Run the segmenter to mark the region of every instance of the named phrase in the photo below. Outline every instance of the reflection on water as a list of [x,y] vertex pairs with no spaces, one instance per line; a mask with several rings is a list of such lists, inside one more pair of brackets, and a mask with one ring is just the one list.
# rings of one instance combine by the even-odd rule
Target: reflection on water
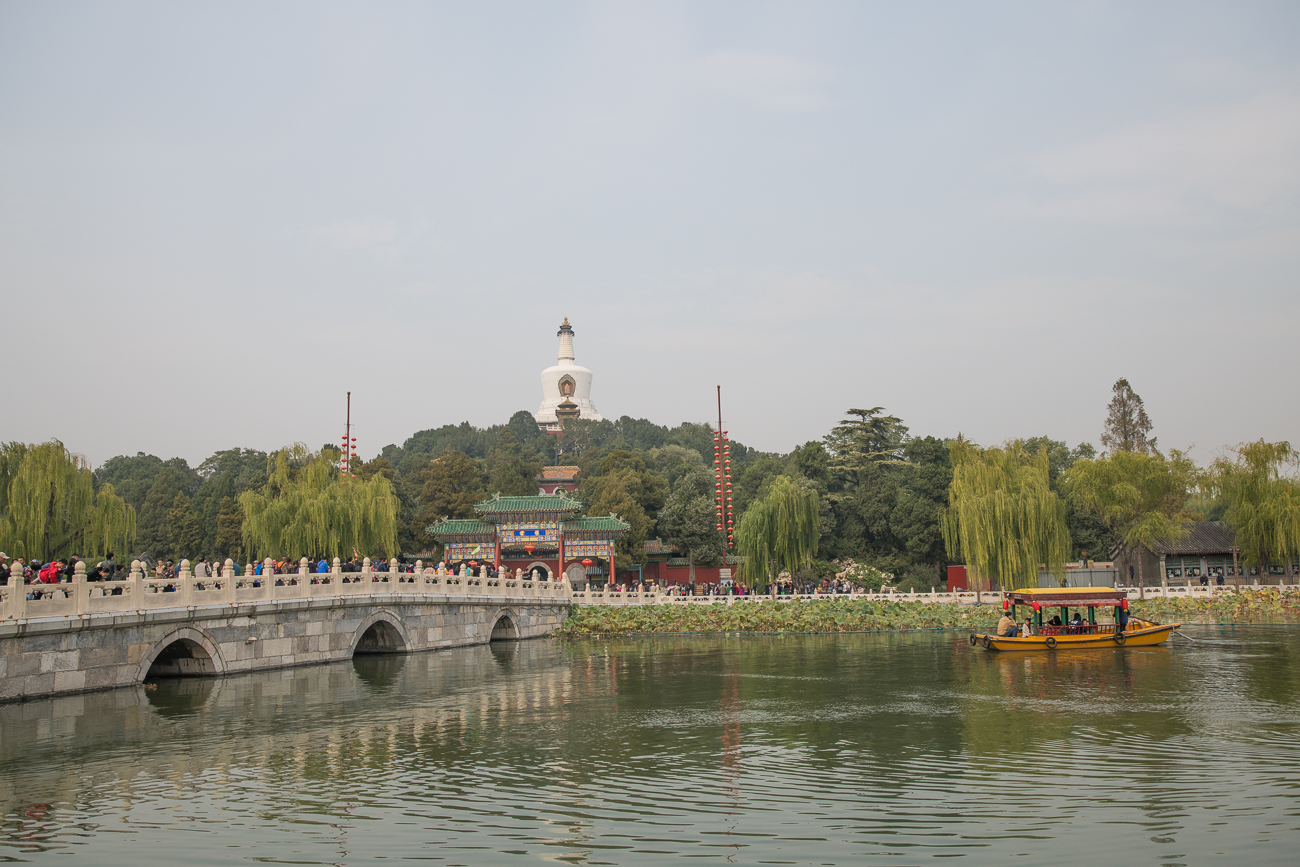
[[166,680],[146,688],[0,706],[0,858],[86,864],[272,861],[331,864],[407,858],[468,865],[558,861],[575,864],[651,864],[701,857],[733,863],[911,864],[954,855],[971,864],[1076,863],[1086,856],[1106,863],[1189,864],[1233,858],[1255,864],[1282,863],[1300,819],[1300,750],[1295,741],[1300,686],[1300,632],[1281,628],[1205,628],[1189,633],[1203,641],[1156,648],[1031,655],[989,655],[950,632],[831,636],[712,637],[508,643],[412,656],[372,655],[341,664],[221,678]]

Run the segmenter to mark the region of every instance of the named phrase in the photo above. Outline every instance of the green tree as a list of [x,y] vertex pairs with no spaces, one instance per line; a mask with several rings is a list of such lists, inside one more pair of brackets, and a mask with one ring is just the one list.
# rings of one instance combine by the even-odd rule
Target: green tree
[[667,534],[677,548],[685,554],[689,561],[689,581],[695,584],[695,566],[713,566],[721,564],[723,536],[716,528],[715,502],[713,498],[713,478],[702,469],[698,472],[679,478],[659,515],[658,524],[661,530]]
[[648,469],[643,458],[626,449],[614,449],[608,453],[593,467],[589,462],[580,477],[579,495],[586,505],[586,514],[593,516],[616,515],[629,524],[631,529],[621,535],[617,543],[616,554],[627,563],[644,563],[644,542],[654,525],[653,515],[658,515],[664,505],[666,485],[662,478]]
[[194,558],[200,553],[203,540],[203,535],[197,517],[191,509],[189,500],[184,493],[178,492],[167,518],[167,525],[171,552],[178,558]]
[[237,500],[227,495],[221,499],[216,521],[215,549],[219,558],[233,558],[242,559],[243,548],[242,544],[243,532],[243,511]]
[[819,497],[812,483],[798,480],[790,476],[781,476],[774,481],[764,497],[752,503],[738,521],[735,534],[737,552],[742,559],[741,576],[749,585],[770,584],[783,570],[795,575],[800,569],[808,567],[817,551],[820,534],[820,518]]
[[138,529],[138,548],[156,558],[165,558],[173,555],[172,537],[168,525],[168,517],[177,496],[183,494],[184,476],[173,467],[163,465],[155,476],[139,514]]
[[1300,457],[1289,442],[1268,443],[1262,440],[1235,448],[1235,459],[1220,458],[1212,467],[1213,476],[1226,504],[1225,520],[1233,528],[1246,565],[1259,568],[1261,573],[1272,563],[1292,561],[1300,552],[1300,487],[1297,483],[1296,470]]
[[118,456],[110,459],[95,471],[96,484],[112,484],[117,494],[140,513],[146,498],[158,474],[166,467],[180,474],[182,478],[180,487],[189,495],[199,488],[201,480],[200,474],[193,470],[184,459],[177,457],[165,461],[156,456],[140,452],[135,456]]
[[814,483],[822,495],[828,491],[831,479],[830,467],[831,458],[822,442],[810,441],[792,451],[789,460],[790,470]]
[[489,493],[518,496],[535,494],[538,489],[537,479],[542,469],[542,463],[526,458],[520,445],[508,427],[499,433],[496,444],[488,454],[486,462],[487,468],[487,489]]
[[444,450],[439,457],[431,461],[421,474],[423,483],[420,498],[421,507],[431,523],[444,517],[457,518],[468,518],[474,516],[473,506],[485,498],[484,473],[479,463],[463,453]]
[[1158,454],[1156,437],[1148,439],[1152,424],[1145,410],[1142,399],[1133,391],[1127,379],[1121,378],[1113,385],[1113,396],[1108,408],[1108,414],[1101,437],[1102,446],[1110,452],[1129,452],[1141,454]]
[[57,439],[33,446],[9,441],[0,447],[0,544],[10,555],[45,561],[74,554],[98,557],[112,549],[126,550],[136,532],[136,512],[114,492],[112,484],[102,484],[96,493],[93,475],[84,457],[71,453]]
[[953,472],[948,505],[940,514],[947,554],[970,565],[979,576],[986,576],[1006,589],[1037,586],[1037,575],[1040,564],[1059,577],[1064,575],[1064,564],[1071,552],[1064,501],[1051,489],[1048,453],[1044,448],[1029,454],[1020,441],[1011,441],[1002,448],[982,448],[960,437],[948,443]]
[[907,464],[899,469],[901,481],[889,519],[889,529],[903,552],[911,561],[931,567],[934,571],[931,581],[944,582],[943,568],[947,560],[940,518],[948,500],[948,491],[953,473],[947,445],[933,436],[908,440],[903,451]]
[[[1099,458],[1076,460],[1067,473],[1067,489],[1070,495],[1102,520],[1128,552],[1137,552],[1141,548],[1153,548],[1158,542],[1173,543],[1187,536],[1187,531],[1182,523],[1184,506],[1199,474],[1195,465],[1179,451],[1172,450],[1168,459],[1158,454],[1121,450]],[[1143,558],[1138,556],[1139,587],[1144,586]]]
[[703,456],[693,449],[673,444],[667,444],[661,447],[652,448],[646,455],[645,462],[650,469],[662,478],[669,487],[674,489],[679,479],[692,474],[706,472]]
[[884,411],[883,406],[869,409],[850,409],[845,412],[851,417],[840,422],[825,439],[830,458],[830,471],[842,478],[847,477],[850,484],[858,480],[861,474],[872,465],[898,463],[903,461],[902,449],[909,430],[898,417],[881,415]]
[[390,481],[379,473],[368,481],[341,478],[335,462],[339,453],[331,451],[312,453],[299,443],[276,453],[271,459],[267,483],[260,492],[246,492],[239,497],[244,511],[243,535],[246,549],[257,557],[350,556],[354,548],[367,557],[386,557],[396,553],[396,526],[399,504]]

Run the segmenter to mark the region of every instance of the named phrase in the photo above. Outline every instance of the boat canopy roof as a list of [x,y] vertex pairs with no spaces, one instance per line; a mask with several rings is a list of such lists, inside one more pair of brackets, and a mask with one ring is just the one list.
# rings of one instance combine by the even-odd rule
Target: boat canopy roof
[[1071,607],[1095,607],[1119,605],[1126,597],[1126,591],[1105,587],[1075,587],[1073,588],[1032,588],[1012,591],[1010,594],[1011,602],[1017,605],[1031,605],[1036,602],[1041,606],[1050,607],[1064,606]]

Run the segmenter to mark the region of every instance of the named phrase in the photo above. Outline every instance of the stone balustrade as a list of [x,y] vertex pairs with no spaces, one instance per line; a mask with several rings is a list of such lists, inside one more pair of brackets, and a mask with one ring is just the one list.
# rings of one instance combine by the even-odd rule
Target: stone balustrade
[[[891,592],[875,592],[844,594],[796,594],[775,596],[756,594],[742,596],[728,595],[704,595],[698,596],[668,595],[658,591],[649,591],[644,593],[601,590],[573,591],[572,596],[574,604],[612,606],[665,604],[682,605],[740,604],[770,601],[779,602],[841,600],[845,599],[943,604],[1001,604],[1001,591],[921,592],[913,593]],[[1121,587],[1133,601],[1142,598],[1209,598],[1238,592],[1238,588],[1229,585],[1211,587],[1148,587],[1141,590],[1136,587]],[[1241,590],[1275,589],[1285,592],[1300,592],[1300,584],[1255,585],[1242,585]]]
[[159,578],[145,574],[139,561],[134,561],[127,575],[117,580],[87,582],[84,562],[78,562],[71,583],[24,585],[20,566],[14,564],[7,585],[0,585],[0,621],[18,621],[54,617],[67,617],[290,600],[358,596],[413,595],[433,597],[435,602],[456,597],[493,597],[567,603],[573,592],[565,577],[557,581],[533,581],[517,569],[513,574],[503,568],[495,572],[485,565],[475,574],[466,566],[458,573],[417,562],[413,572],[401,572],[398,560],[391,560],[386,571],[376,571],[367,557],[359,573],[342,573],[341,561],[335,557],[331,571],[318,574],[304,557],[296,573],[274,574],[270,558],[263,562],[263,575],[254,575],[254,564],[247,564],[237,576],[234,561],[227,559],[216,575],[195,577],[189,560],[182,560],[176,578]]

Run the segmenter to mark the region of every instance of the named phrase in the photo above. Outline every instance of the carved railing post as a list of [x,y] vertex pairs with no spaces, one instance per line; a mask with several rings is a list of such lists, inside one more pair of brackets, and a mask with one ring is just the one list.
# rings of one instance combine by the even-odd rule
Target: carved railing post
[[413,583],[417,592],[423,593],[427,592],[427,583],[426,578],[423,572],[423,564],[422,560],[417,560],[414,567],[413,578]]
[[9,609],[7,613],[9,618],[16,620],[25,619],[25,605],[27,590],[23,580],[23,570],[21,564],[16,561],[10,565],[10,574],[8,586],[9,600]]
[[401,588],[397,586],[401,583],[402,575],[400,571],[401,564],[397,558],[390,558],[388,566],[388,591],[390,594],[400,592]]
[[178,589],[182,604],[186,608],[192,607],[193,603],[193,582],[190,565],[191,566],[189,559],[181,559],[179,566],[179,570],[177,576]]
[[236,585],[234,573],[235,568],[233,559],[227,558],[224,562],[221,572],[222,576],[221,588],[222,592],[222,599],[224,603],[231,605],[236,604]]
[[138,610],[142,608],[144,603],[143,594],[144,589],[143,578],[142,565],[139,560],[133,560],[131,564],[129,576],[130,583],[130,587],[129,591],[132,607]]
[[72,590],[74,597],[74,607],[77,615],[84,615],[89,609],[89,590],[86,580],[85,563],[79,560],[75,565],[72,581]]

